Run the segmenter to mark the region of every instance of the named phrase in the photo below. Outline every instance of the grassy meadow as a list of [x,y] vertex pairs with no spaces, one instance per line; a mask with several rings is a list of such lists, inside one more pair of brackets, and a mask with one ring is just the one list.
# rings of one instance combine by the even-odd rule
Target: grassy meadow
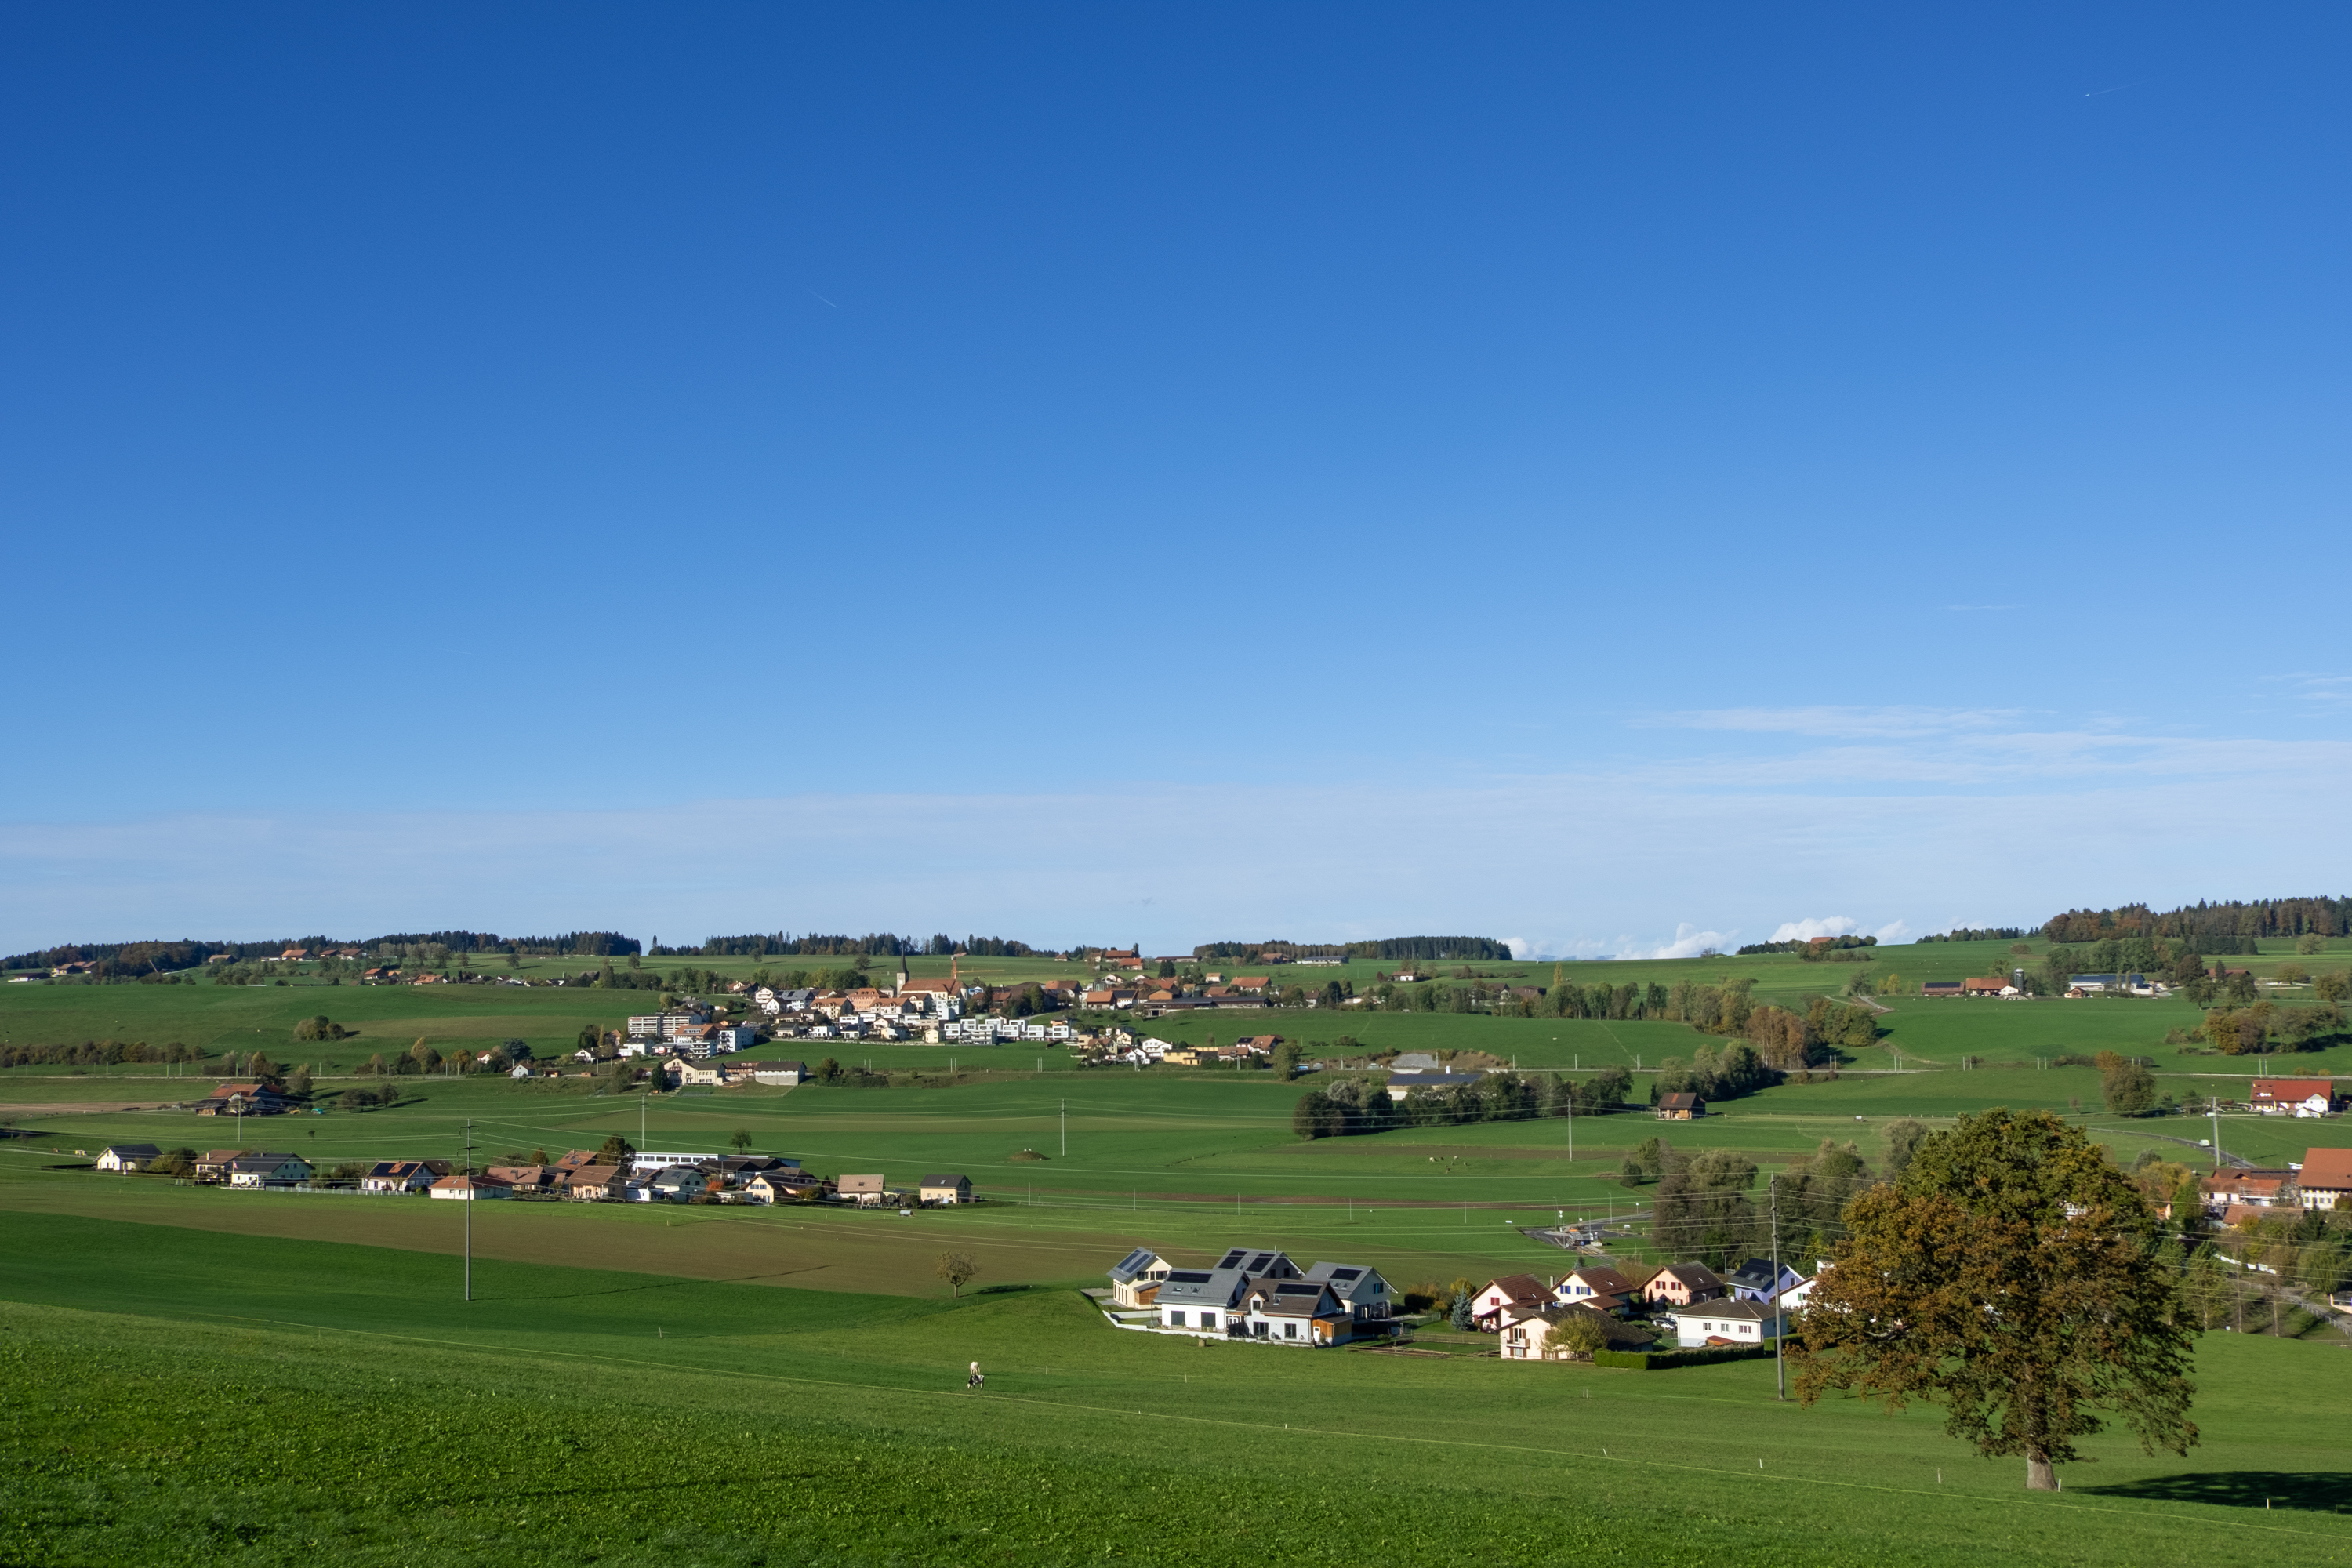
[[[2094,1068],[2041,1064],[2109,1048],[2153,1057],[2165,1090],[2238,1096],[2263,1063],[2180,1053],[2161,1041],[2199,1016],[2185,1002],[1935,1002],[1888,995],[1878,1045],[1851,1052],[1840,1073],[1725,1102],[1702,1122],[1663,1124],[1645,1113],[1481,1123],[1305,1142],[1289,1129],[1299,1084],[1262,1070],[1076,1068],[1063,1048],[782,1041],[759,1052],[919,1072],[893,1085],[605,1095],[590,1081],[404,1077],[397,1106],[227,1123],[166,1108],[208,1092],[214,1079],[160,1067],[1,1072],[0,1283],[0,1417],[23,1464],[0,1483],[0,1562],[303,1562],[1036,1563],[1125,1558],[1421,1563],[1698,1552],[1732,1563],[2189,1563],[2229,1552],[2294,1562],[2352,1559],[2352,1352],[2342,1339],[2209,1334],[2200,1352],[2202,1446],[2183,1461],[2101,1436],[2058,1498],[2024,1495],[2016,1461],[1984,1462],[1942,1435],[1934,1412],[1780,1405],[1763,1363],[1654,1373],[1213,1345],[1108,1330],[1075,1293],[1137,1244],[1195,1264],[1243,1242],[1376,1265],[1401,1285],[1562,1269],[1566,1256],[1522,1231],[1560,1217],[1619,1219],[1612,1252],[1643,1258],[1643,1198],[1615,1178],[1629,1149],[1654,1134],[1687,1152],[1736,1149],[1770,1173],[1833,1139],[1881,1162],[1889,1123],[2011,1105],[2074,1115],[2126,1163],[2145,1149],[2202,1166],[2204,1119],[2107,1117]],[[107,1142],[289,1149],[321,1165],[393,1158],[556,1155],[618,1132],[641,1148],[724,1151],[737,1137],[826,1174],[966,1173],[985,1202],[961,1212],[431,1201],[184,1186],[88,1168]],[[366,987],[0,984],[0,1030],[16,1043],[169,1039],[312,1065],[326,1089],[373,1053],[524,1038],[542,1056],[654,1005],[656,993],[557,987]],[[1177,1016],[1139,1026],[1170,1040],[1276,1031],[1349,1057],[1383,1049],[1477,1050],[1528,1071],[1642,1070],[1712,1041],[1678,1024],[1320,1010]],[[1759,996],[1787,1003],[1841,990],[1852,968],[1779,957],[1563,966],[1579,984],[1754,976]],[[2223,1116],[2224,1146],[2265,1164],[2343,1139],[2339,1124]],[[2009,954],[1998,943],[1881,950],[1871,970],[1920,980],[1988,972]],[[294,1025],[320,1012],[361,1033],[339,1044],[294,1042]],[[934,1273],[948,1248],[981,1265],[961,1301]],[[2338,1051],[2268,1064],[2284,1072],[2352,1071]],[[1481,973],[1549,984],[1551,965],[1482,964]],[[469,1206],[476,1300],[460,1300]],[[971,1358],[991,1372],[984,1396],[961,1386]],[[1069,967],[1004,960],[995,979]]]
[[[496,1260],[478,1262],[470,1304],[449,1259],[381,1248],[53,1215],[16,1216],[0,1233],[0,1413],[15,1456],[0,1520],[7,1561],[460,1563],[1057,1563],[1100,1560],[1435,1563],[1568,1562],[1597,1555],[1755,1563],[2184,1563],[2234,1558],[2317,1563],[2352,1556],[2344,1481],[2352,1449],[2352,1355],[2252,1337],[2208,1335],[2199,1355],[2200,1445],[2187,1458],[2146,1457],[2119,1434],[2094,1436],[2058,1496],[2025,1494],[2018,1460],[1980,1461],[1919,1406],[1897,1415],[1843,1399],[1809,1409],[1776,1401],[1769,1362],[1648,1373],[1478,1360],[1290,1352],[1118,1332],[1066,1289],[1020,1289],[924,1300]],[[983,1394],[962,1387],[971,1360],[989,1373]]]

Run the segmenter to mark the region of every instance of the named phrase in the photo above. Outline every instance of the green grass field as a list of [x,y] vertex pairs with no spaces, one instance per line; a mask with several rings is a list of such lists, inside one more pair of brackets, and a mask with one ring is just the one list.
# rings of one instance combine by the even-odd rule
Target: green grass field
[[[2209,1335],[2200,1352],[2202,1446],[2187,1459],[2148,1459],[2110,1435],[2053,1499],[1942,1436],[1933,1412],[1782,1406],[1759,1363],[1651,1373],[1195,1344],[1108,1330],[1074,1294],[1135,1244],[1196,1263],[1241,1242],[1374,1264],[1401,1284],[1564,1268],[1522,1225],[1633,1214],[1646,1194],[1612,1179],[1629,1148],[1655,1134],[1685,1151],[1737,1149],[1770,1172],[1832,1139],[1881,1160],[1887,1124],[2008,1105],[2074,1113],[2126,1163],[2145,1148],[2201,1168],[2205,1121],[2105,1117],[2095,1069],[2034,1064],[2107,1047],[2153,1056],[2172,1093],[2239,1095],[2260,1063],[2173,1054],[2161,1037],[2197,1017],[2186,1004],[1890,1001],[1885,1037],[1835,1079],[1780,1085],[1681,1125],[1641,1114],[1484,1123],[1304,1142],[1289,1131],[1300,1084],[1262,1071],[1079,1069],[1056,1047],[781,1043],[761,1052],[923,1070],[926,1085],[604,1096],[588,1082],[405,1078],[398,1107],[233,1123],[149,1108],[208,1092],[205,1077],[30,1067],[0,1074],[0,1108],[23,1135],[0,1143],[0,1389],[14,1455],[0,1517],[5,1562],[278,1562],[1018,1563],[1134,1559],[1529,1563],[1669,1552],[1742,1563],[2190,1563],[2230,1552],[2294,1563],[2352,1557],[2352,1352],[2337,1341]],[[824,1173],[966,1172],[988,1202],[962,1212],[497,1203],[471,1215],[477,1301],[458,1300],[467,1206],[421,1200],[233,1191],[97,1174],[77,1154],[116,1142],[292,1149],[317,1163],[562,1152],[619,1132],[642,1148],[724,1150],[736,1132]],[[0,986],[0,1025],[13,1040],[170,1039],[337,1068],[407,1045],[526,1038],[544,1053],[653,1002],[644,991],[293,986]],[[1374,1049],[1483,1050],[1529,1071],[1654,1066],[1709,1041],[1680,1025],[1321,1011],[1173,1016],[1144,1026],[1171,1040],[1267,1031]],[[1846,968],[1780,959],[1569,967],[1574,979],[1755,972],[1760,993],[1792,999],[1843,984]],[[2339,1124],[2223,1117],[2224,1145],[2267,1164],[2342,1139]],[[1906,978],[1980,972],[1995,945],[1883,952]],[[979,1259],[982,1294],[949,1300],[932,1265],[950,1247]],[[293,1024],[321,1010],[362,1034],[337,1047],[293,1043]],[[986,1396],[967,1395],[959,1369],[977,1356],[992,1373]],[[2334,1065],[2317,1053],[2273,1065],[2301,1073]]]
[[[1760,1563],[2194,1563],[2218,1559],[2320,1563],[2352,1557],[2352,1354],[2221,1334],[2201,1342],[2197,1449],[2152,1460],[2116,1434],[2094,1438],[2059,1496],[2025,1494],[2017,1460],[1984,1461],[1942,1436],[1934,1411],[1778,1404],[1769,1362],[1652,1373],[1213,1345],[1111,1331],[1068,1290],[1012,1290],[951,1303],[482,1260],[467,1304],[452,1258],[335,1243],[226,1236],[75,1216],[16,1215],[0,1233],[0,1415],[9,1437],[0,1553],[8,1562],[825,1563],[1162,1562],[1547,1563],[1601,1557]],[[961,1387],[972,1359],[990,1373],[984,1394]]]

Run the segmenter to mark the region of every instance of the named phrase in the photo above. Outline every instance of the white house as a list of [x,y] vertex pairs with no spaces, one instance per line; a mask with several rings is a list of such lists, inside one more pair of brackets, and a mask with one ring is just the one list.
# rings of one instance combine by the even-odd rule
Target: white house
[[235,1188],[250,1189],[292,1185],[308,1181],[312,1168],[307,1161],[289,1153],[257,1152],[244,1155],[229,1163],[227,1168],[228,1184]]
[[95,1163],[97,1170],[122,1173],[143,1170],[160,1157],[162,1152],[155,1144],[111,1145],[101,1152]]
[[429,1187],[435,1181],[450,1173],[450,1163],[445,1161],[396,1161],[375,1163],[362,1177],[361,1191],[370,1194],[403,1194]]
[[471,1176],[454,1173],[433,1183],[428,1190],[431,1198],[467,1201],[480,1199],[503,1199],[512,1196],[512,1185],[500,1178],[486,1173]]
[[1682,1310],[1677,1315],[1677,1344],[1683,1348],[1768,1343],[1783,1333],[1787,1322],[1784,1312],[1751,1300],[1712,1300]]

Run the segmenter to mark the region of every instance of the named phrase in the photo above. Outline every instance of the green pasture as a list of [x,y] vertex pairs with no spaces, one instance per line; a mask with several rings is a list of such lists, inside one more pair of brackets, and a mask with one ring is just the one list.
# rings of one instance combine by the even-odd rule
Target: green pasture
[[[1882,1164],[1888,1123],[1908,1116],[1937,1121],[1995,1105],[2072,1110],[2127,1164],[2145,1150],[2201,1170],[2211,1163],[2203,1118],[2115,1119],[2097,1113],[2095,1070],[2016,1068],[1849,1076],[1769,1089],[1694,1123],[1664,1123],[1644,1112],[1395,1130],[1374,1136],[1302,1142],[1289,1129],[1299,1086],[1258,1074],[1094,1073],[986,1079],[938,1088],[753,1089],[618,1098],[590,1093],[584,1081],[405,1080],[410,1098],[394,1109],[234,1123],[96,1100],[18,1113],[23,1136],[0,1144],[0,1211],[100,1215],[202,1229],[345,1239],[430,1251],[457,1246],[462,1210],[426,1200],[226,1191],[74,1168],[110,1142],[291,1149],[319,1164],[462,1155],[469,1122],[476,1156],[488,1162],[596,1145],[616,1131],[641,1148],[725,1152],[740,1130],[754,1150],[795,1157],[824,1175],[873,1171],[908,1185],[936,1171],[967,1173],[987,1204],[957,1215],[523,1203],[483,1206],[477,1244],[504,1257],[710,1278],[814,1274],[819,1287],[914,1294],[930,1289],[927,1250],[944,1229],[978,1248],[992,1280],[1038,1284],[1087,1280],[1139,1242],[1196,1259],[1247,1240],[1325,1256],[1373,1256],[1417,1279],[1547,1269],[1563,1255],[1520,1234],[1522,1225],[1638,1214],[1649,1192],[1617,1180],[1627,1150],[1654,1135],[1685,1153],[1733,1149],[1770,1174],[1831,1140]],[[2225,1148],[2266,1164],[2301,1159],[2310,1143],[2341,1142],[2340,1126],[2235,1114],[2220,1123]],[[1638,1258],[1649,1250],[1639,1231],[1612,1246]]]
[[[1012,1291],[925,1301],[478,1260],[469,1304],[452,1258],[322,1242],[220,1236],[80,1217],[17,1215],[0,1233],[0,1412],[14,1455],[0,1517],[7,1560],[61,1563],[1054,1563],[1182,1557],[1205,1563],[1537,1563],[1597,1556],[1754,1563],[2186,1563],[2234,1559],[2320,1563],[2352,1555],[2352,1354],[2249,1336],[2209,1335],[2199,1354],[2198,1448],[2151,1459],[2116,1433],[2093,1437],[2057,1496],[2023,1493],[2019,1460],[1979,1460],[1923,1406],[1895,1416],[1848,1400],[1809,1408],[1776,1401],[1769,1362],[1652,1373],[1195,1342],[1113,1331],[1069,1290]],[[989,1373],[983,1394],[962,1386],[971,1360]]]

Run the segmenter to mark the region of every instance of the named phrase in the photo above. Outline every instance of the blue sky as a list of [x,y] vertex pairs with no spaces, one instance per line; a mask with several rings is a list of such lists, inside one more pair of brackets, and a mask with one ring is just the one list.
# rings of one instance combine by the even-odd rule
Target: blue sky
[[1478,931],[1568,955],[1688,948],[1814,920],[1898,935],[2114,902],[2346,890],[2331,807],[2352,761],[2344,638],[2350,22],[2336,8],[1985,7],[1935,16],[1864,8],[564,6],[18,8],[1,20],[0,490],[16,764],[0,773],[0,943],[416,928],[997,931],[1041,942]]

